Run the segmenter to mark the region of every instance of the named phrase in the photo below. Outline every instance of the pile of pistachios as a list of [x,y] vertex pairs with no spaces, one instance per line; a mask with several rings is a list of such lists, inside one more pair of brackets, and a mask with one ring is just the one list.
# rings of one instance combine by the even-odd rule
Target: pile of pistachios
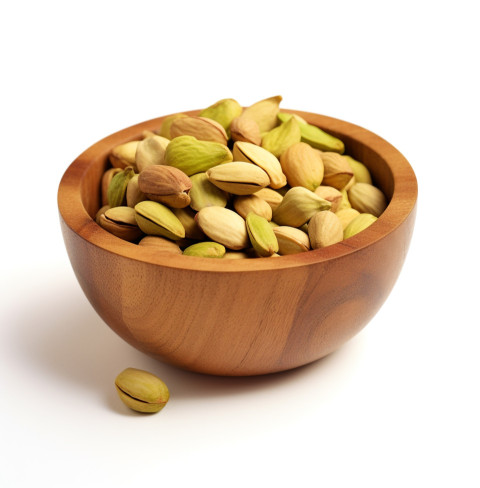
[[296,114],[280,112],[281,96],[274,96],[244,108],[234,99],[222,99],[194,116],[179,113],[165,118],[157,131],[144,131],[141,139],[124,143],[114,148],[109,157],[111,166],[102,177],[102,207],[96,215],[96,222],[103,228],[118,237],[140,245],[153,247],[159,252],[201,257],[224,258],[273,257],[303,252],[335,244],[360,232],[376,221],[388,204],[383,192],[373,185],[370,173],[364,164],[345,154],[344,142],[311,124]]

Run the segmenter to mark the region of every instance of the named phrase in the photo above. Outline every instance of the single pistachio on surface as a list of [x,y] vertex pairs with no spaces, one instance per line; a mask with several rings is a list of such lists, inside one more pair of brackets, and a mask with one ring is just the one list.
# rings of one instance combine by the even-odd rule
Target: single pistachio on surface
[[226,207],[228,200],[228,194],[210,182],[205,172],[201,172],[191,176],[192,187],[190,191],[190,207],[194,210],[198,211],[207,206],[215,206]]
[[266,133],[262,139],[262,147],[270,152],[276,157],[280,157],[287,149],[301,140],[300,127],[296,119],[293,118]]
[[244,162],[231,162],[216,166],[208,170],[206,174],[210,182],[225,191],[237,195],[245,195],[252,194],[261,189],[269,185],[270,179],[267,173],[257,165]]
[[302,142],[298,142],[287,149],[282,155],[280,159],[281,167],[287,178],[288,184],[293,187],[296,186],[302,186],[313,191],[322,183],[324,172],[323,162],[320,154],[307,144]]
[[109,156],[109,159],[113,167],[124,169],[128,166],[132,166],[135,167],[135,159],[137,147],[140,141],[131,141],[119,145],[113,148]]
[[138,179],[140,175],[136,174],[129,180],[127,185],[126,194],[126,202],[127,206],[134,208],[136,204],[142,201],[147,199],[146,195],[139,189]]
[[95,220],[98,225],[100,225],[100,216],[104,214],[110,207],[107,203],[106,205],[102,206],[97,212],[95,216]]
[[268,203],[271,207],[272,211],[276,209],[283,199],[283,195],[276,191],[271,188],[264,188],[255,193],[256,196],[262,199]]
[[362,213],[356,217],[348,224],[344,230],[344,240],[355,235],[364,230],[376,221],[377,217],[371,214],[366,213]]
[[138,182],[139,190],[145,194],[148,199],[162,203],[174,208],[184,208],[190,204],[190,199],[189,192],[192,186],[190,178],[177,168],[163,165],[156,165],[145,168],[139,175]]
[[340,219],[342,226],[343,231],[351,221],[359,215],[360,215],[360,212],[352,208],[342,208],[344,209],[337,210],[336,213],[337,217]]
[[139,203],[135,206],[137,224],[144,233],[148,235],[154,235],[164,237],[173,240],[181,239],[185,237],[185,229],[179,220],[171,210],[160,203],[146,200]]
[[143,247],[154,249],[155,251],[159,253],[178,254],[182,254],[182,251],[177,243],[165,238],[157,236],[145,236],[140,240],[138,244]]
[[273,229],[265,218],[251,212],[247,215],[246,222],[246,227],[250,241],[257,254],[262,257],[268,257],[275,253],[279,250],[278,242]]
[[257,102],[243,110],[241,117],[249,118],[258,123],[260,133],[266,132],[271,130],[278,125],[278,121],[277,116],[279,112],[279,105],[282,99],[282,96],[274,96]]
[[232,250],[240,250],[249,247],[249,241],[245,221],[242,217],[232,210],[221,207],[216,207],[212,206],[203,208],[197,213],[195,218],[199,226],[208,237],[214,241],[219,243]]
[[208,241],[196,243],[186,248],[183,252],[184,255],[189,256],[201,257],[210,258],[222,258],[225,254],[226,250],[224,246],[216,242],[211,242]]
[[158,377],[148,372],[134,368],[127,368],[116,377],[115,386],[118,394],[123,403],[130,408],[136,411],[144,413],[154,413],[159,411],[164,408],[169,399],[169,391],[167,385]]
[[272,218],[272,209],[270,205],[264,200],[257,196],[256,192],[255,194],[249,195],[244,195],[236,196],[234,200],[233,204],[235,211],[245,219],[250,212],[252,212],[264,218],[269,222]]
[[311,191],[303,187],[292,187],[285,195],[281,203],[273,212],[273,220],[279,224],[294,227],[299,227],[306,223],[316,212],[323,210],[329,210],[331,207],[331,203],[323,199]]
[[160,129],[158,132],[159,135],[165,138],[170,139],[172,138],[170,134],[170,129],[173,122],[178,119],[183,117],[187,117],[187,115],[182,113],[178,113],[166,117],[164,118]]
[[348,190],[348,197],[352,207],[359,211],[361,213],[371,214],[377,217],[381,215],[387,206],[387,202],[385,196],[381,190],[374,186],[367,183],[357,183]]
[[312,249],[317,249],[329,246],[339,242],[343,240],[343,228],[340,220],[332,211],[321,211],[313,215],[308,224],[308,235]]
[[353,176],[353,172],[347,160],[339,154],[334,152],[322,152],[322,159],[324,166],[324,173],[323,184],[326,185],[331,186],[341,191],[349,182]]
[[233,156],[228,147],[220,143],[205,141],[200,141],[191,136],[181,136],[173,139],[167,147],[164,160],[164,164],[175,167],[179,169],[189,176],[197,173],[204,172],[213,167],[233,160]]
[[141,237],[143,234],[137,224],[135,216],[135,212],[133,208],[125,206],[116,206],[105,211],[99,218],[99,222],[100,226],[115,236],[128,241],[134,241]]
[[196,213],[189,207],[184,208],[179,209],[173,208],[172,211],[182,224],[185,230],[185,237],[189,239],[198,240],[205,240],[206,236],[205,235],[198,225],[194,217]]
[[276,236],[279,247],[278,254],[285,255],[295,254],[308,251],[310,248],[310,244],[308,235],[300,229],[288,226],[278,226],[273,229]]
[[228,137],[226,132],[222,125],[214,120],[204,117],[190,116],[175,119],[170,128],[171,139],[184,135],[194,136],[197,140],[214,142],[227,145]]
[[126,199],[126,191],[128,183],[135,174],[133,167],[127,167],[122,171],[114,175],[109,185],[107,193],[107,197],[108,203],[112,208],[117,206],[121,206],[125,203]]
[[200,112],[199,116],[211,119],[219,123],[228,133],[232,122],[235,118],[240,116],[243,110],[240,104],[234,99],[229,98],[220,100]]
[[354,174],[354,178],[356,183],[365,183],[372,184],[372,179],[369,171],[367,167],[362,163],[347,155],[342,156],[347,160]]
[[342,201],[342,193],[334,187],[328,186],[322,186],[317,187],[314,192],[319,196],[324,199],[331,202],[331,211],[335,213],[338,209]]
[[136,167],[139,173],[141,172],[147,167],[154,165],[163,165],[165,152],[170,140],[164,137],[155,134],[144,139],[138,143],[135,158]]
[[108,189],[111,182],[111,181],[115,175],[123,171],[119,168],[111,168],[106,171],[105,172],[102,177],[101,188],[102,201],[102,205],[107,205],[108,203]]
[[261,142],[261,135],[260,130],[256,121],[247,117],[238,117],[233,119],[230,125],[230,134],[233,141],[249,142],[254,144],[260,146]]
[[296,119],[299,124],[308,124],[308,123],[305,119],[300,116],[296,114],[287,113],[283,112],[278,112],[277,116],[280,122],[283,123],[287,122],[292,116],[295,120]]
[[249,142],[241,141],[235,142],[232,150],[235,161],[247,162],[255,164],[264,170],[268,175],[270,179],[270,184],[271,188],[277,189],[286,185],[287,180],[280,163],[277,157],[265,149]]

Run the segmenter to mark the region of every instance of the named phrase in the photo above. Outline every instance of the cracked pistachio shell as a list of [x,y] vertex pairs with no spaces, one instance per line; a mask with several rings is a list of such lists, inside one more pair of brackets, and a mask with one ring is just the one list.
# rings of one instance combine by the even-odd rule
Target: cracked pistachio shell
[[188,239],[201,240],[205,240],[206,236],[205,235],[198,225],[195,219],[196,212],[189,207],[180,208],[179,209],[173,208],[172,211],[182,224],[185,230],[185,237]]
[[177,243],[165,238],[157,236],[145,236],[140,240],[138,244],[143,247],[147,247],[153,249],[159,253],[182,254],[182,251]]
[[286,122],[266,133],[262,139],[262,147],[272,153],[274,156],[279,157],[291,146],[301,141],[300,126],[296,119],[292,117]]
[[356,217],[348,224],[344,230],[344,240],[355,235],[364,230],[376,221],[378,219],[374,215],[366,213],[362,213]]
[[118,206],[122,206],[126,201],[126,192],[128,184],[130,180],[135,174],[133,167],[128,167],[119,173],[115,174],[110,182],[107,193],[107,197],[108,203],[112,208]]
[[201,257],[210,258],[223,258],[226,251],[225,247],[221,244],[214,242],[207,241],[203,242],[196,243],[186,248],[183,252],[184,255],[189,256]]
[[187,117],[187,115],[182,113],[176,113],[178,114],[173,114],[164,118],[160,129],[157,134],[167,139],[171,139],[170,130],[172,123],[176,120],[183,117]]
[[236,100],[229,98],[220,100],[201,111],[199,115],[201,117],[205,117],[213,120],[217,122],[228,132],[228,131],[233,120],[241,115],[243,109]]
[[126,200],[127,206],[134,208],[136,204],[142,201],[147,199],[146,195],[139,189],[138,179],[140,175],[136,174],[129,180],[127,185],[126,194]]
[[127,368],[115,378],[115,386],[118,394],[123,403],[130,408],[138,412],[151,413],[160,411],[167,403],[169,399],[169,391],[167,385],[158,377],[148,372],[133,368]]
[[237,117],[231,122],[230,127],[230,134],[233,141],[248,142],[260,146],[261,142],[261,134],[257,122],[247,117]]
[[308,251],[310,248],[310,244],[308,235],[300,229],[289,226],[278,226],[272,229],[276,236],[279,247],[278,254],[285,255],[295,254]]
[[102,205],[107,205],[108,203],[108,189],[111,182],[111,181],[115,175],[123,171],[119,168],[109,168],[111,169],[106,170],[102,177],[101,187],[102,201]]
[[241,141],[234,142],[232,153],[235,161],[246,162],[252,163],[263,169],[268,175],[270,179],[270,187],[276,189],[280,188],[286,185],[287,181],[285,174],[283,172],[280,162],[277,157],[265,149],[249,142]]
[[246,222],[246,227],[250,241],[257,254],[261,257],[268,257],[275,253],[277,253],[279,249],[278,242],[273,229],[265,218],[251,212],[247,215]]
[[185,230],[180,221],[170,209],[160,203],[146,200],[137,204],[135,207],[137,224],[144,233],[148,235],[155,235],[167,238],[173,240],[177,240],[185,237]]
[[113,148],[110,154],[109,159],[113,167],[124,169],[128,166],[132,166],[135,167],[135,162],[136,152],[138,145],[140,141],[132,141],[125,143],[121,144]]
[[331,211],[335,213],[338,210],[343,198],[342,193],[338,190],[332,187],[328,186],[323,186],[321,185],[316,188],[314,192],[319,196],[327,201],[331,202]]
[[281,226],[299,227],[306,223],[317,211],[328,210],[331,208],[331,203],[323,199],[311,191],[303,187],[292,187],[285,195],[281,203],[273,212],[273,220]]
[[228,138],[227,133],[221,124],[209,118],[194,116],[186,116],[188,117],[179,118],[174,121],[173,122],[170,128],[170,134],[172,139],[184,135],[192,136],[201,141],[205,141],[216,142],[227,146]]
[[336,211],[336,216],[340,219],[342,226],[343,231],[351,221],[359,215],[360,215],[360,212],[352,208],[346,208]]
[[367,167],[362,163],[347,155],[343,155],[349,164],[354,174],[355,181],[358,182],[372,184],[372,179],[369,171]]
[[225,163],[231,162],[233,158],[232,154],[227,146],[219,143],[206,141],[200,141],[191,136],[182,136],[174,138],[167,147],[165,155],[164,164],[179,169],[189,176],[197,173],[204,172],[213,167]]
[[329,246],[339,242],[343,240],[343,228],[340,220],[332,211],[320,211],[313,215],[308,224],[308,235],[312,249],[317,249]]
[[272,208],[266,201],[259,197],[258,197],[256,193],[251,195],[244,195],[236,196],[234,200],[233,204],[235,211],[245,219],[250,212],[252,212],[264,218],[269,222],[272,218]]
[[324,172],[323,185],[331,186],[339,190],[344,189],[353,177],[353,172],[347,160],[339,154],[334,152],[322,152],[321,156],[324,166]]
[[219,243],[232,250],[239,250],[247,248],[250,244],[249,241],[245,221],[242,217],[232,210],[221,207],[216,207],[212,206],[203,208],[197,213],[195,218],[202,231],[212,240]]
[[100,218],[110,207],[108,204],[103,206],[97,211],[95,218],[96,223],[99,225],[100,225]]
[[241,117],[245,117],[254,120],[259,126],[260,133],[266,132],[271,130],[278,125],[278,121],[277,116],[279,112],[279,105],[282,100],[282,96],[275,96],[257,102],[243,110]]
[[310,145],[302,142],[298,142],[290,146],[281,156],[280,161],[282,169],[286,176],[289,185],[293,187],[298,186],[302,186],[312,191],[316,190],[322,182],[324,173],[323,161],[319,152],[314,150]]
[[352,207],[362,213],[371,214],[378,217],[383,213],[386,208],[387,204],[386,198],[382,191],[374,186],[367,183],[355,183],[348,191],[348,197]]
[[228,197],[227,193],[210,182],[206,174],[207,173],[198,173],[191,176],[192,187],[189,194],[191,199],[190,206],[192,209],[198,211],[207,206],[216,206],[225,207],[228,201]]
[[99,216],[99,225],[106,230],[117,237],[129,241],[135,241],[143,235],[137,224],[135,216],[135,211],[133,208],[125,206],[118,206],[116,207],[107,209],[104,213]]
[[141,172],[146,168],[150,166],[163,164],[165,152],[170,140],[161,136],[153,134],[139,142],[138,145],[135,157],[136,166],[138,171]]
[[219,188],[229,193],[236,195],[245,195],[252,194],[261,189],[269,185],[270,179],[267,173],[257,165],[245,162],[232,162],[216,166],[208,170],[206,174],[210,182]]

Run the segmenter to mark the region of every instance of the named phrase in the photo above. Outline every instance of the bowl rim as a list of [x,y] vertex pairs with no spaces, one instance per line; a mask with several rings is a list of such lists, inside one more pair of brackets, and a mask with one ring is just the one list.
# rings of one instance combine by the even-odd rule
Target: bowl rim
[[[123,257],[144,263],[183,270],[215,272],[252,272],[264,270],[276,270],[307,266],[340,258],[360,251],[384,238],[400,226],[416,208],[418,189],[415,173],[406,158],[394,147],[380,136],[358,125],[328,116],[302,111],[282,108],[282,112],[298,114],[310,123],[331,132],[348,134],[348,138],[365,146],[376,153],[387,165],[393,177],[393,192],[388,206],[376,222],[360,233],[338,243],[324,248],[278,258],[232,259],[218,259],[194,257],[172,254],[161,254],[150,248],[125,241],[111,234],[99,226],[89,215],[82,201],[82,182],[90,165],[95,163],[101,157],[103,161],[113,147],[119,144],[140,138],[143,130],[157,130],[163,120],[171,114],[144,121],[116,132],[102,139],[91,146],[76,158],[65,171],[59,185],[57,199],[61,221],[82,239],[103,250]],[[182,112],[188,115],[197,115],[199,110]]]

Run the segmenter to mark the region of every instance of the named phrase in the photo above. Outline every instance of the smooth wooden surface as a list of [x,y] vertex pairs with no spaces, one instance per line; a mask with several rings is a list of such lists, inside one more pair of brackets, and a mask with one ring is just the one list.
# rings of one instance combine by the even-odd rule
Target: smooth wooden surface
[[417,192],[416,178],[408,162],[394,147],[378,136],[362,128],[337,119],[304,112],[296,112],[310,122],[340,137],[346,144],[346,153],[360,160],[368,166],[377,185],[386,193],[390,203],[383,215],[366,231],[338,244],[318,250],[285,257],[242,260],[215,260],[172,255],[157,255],[154,250],[123,241],[100,228],[92,218],[100,205],[99,183],[110,151],[115,145],[139,138],[144,129],[157,130],[163,118],[151,120],[116,133],[90,147],[69,166],[60,183],[58,198],[61,225],[68,254],[79,283],[96,311],[112,329],[133,346],[164,361],[192,371],[221,375],[254,375],[276,372],[304,365],[332,352],[362,329],[375,314],[389,295],[404,262],[414,226]]

